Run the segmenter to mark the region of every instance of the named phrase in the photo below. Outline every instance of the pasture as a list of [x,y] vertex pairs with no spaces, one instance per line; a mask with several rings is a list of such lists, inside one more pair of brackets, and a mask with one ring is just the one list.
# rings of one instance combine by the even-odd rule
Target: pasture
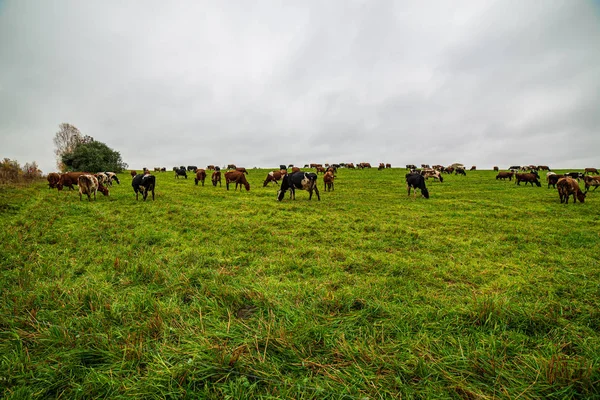
[[600,193],[589,192],[585,204],[560,204],[556,189],[547,189],[542,173],[542,188],[495,180],[495,171],[467,171],[467,176],[444,175],[444,183],[427,181],[430,199],[407,197],[403,169],[372,170],[338,170],[334,192],[326,192],[319,174],[320,202],[299,190],[295,200],[276,201],[277,186],[261,187],[268,170],[249,170],[250,191],[225,191],[225,187],[195,186],[193,178],[175,180],[173,171],[152,173],[156,176],[156,201],[136,201],[128,172],[119,175],[122,184],[112,186],[109,198],[98,193],[96,201],[80,201],[76,191],[49,189],[45,181],[28,187],[0,187],[0,396],[4,398],[281,398],[316,399],[443,398],[600,398]]

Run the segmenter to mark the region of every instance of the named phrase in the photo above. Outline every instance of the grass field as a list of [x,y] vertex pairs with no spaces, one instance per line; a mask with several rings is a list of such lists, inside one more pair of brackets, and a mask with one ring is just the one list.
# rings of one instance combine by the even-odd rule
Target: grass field
[[109,196],[81,202],[76,192],[50,190],[44,182],[28,187],[0,187],[0,396],[4,398],[236,398],[356,399],[401,398],[556,398],[600,398],[600,192],[588,194],[585,204],[560,204],[556,190],[496,181],[492,171],[467,172],[467,177],[447,176],[444,183],[428,181],[431,199],[407,197],[403,170],[338,170],[334,192],[323,192],[320,178],[321,201],[308,201],[308,193],[298,190],[295,201],[276,202],[276,186],[261,187],[268,170],[249,170],[250,192],[225,191],[225,187],[194,186],[193,179],[175,180],[173,172],[157,173],[156,201],[136,202],[127,173]]

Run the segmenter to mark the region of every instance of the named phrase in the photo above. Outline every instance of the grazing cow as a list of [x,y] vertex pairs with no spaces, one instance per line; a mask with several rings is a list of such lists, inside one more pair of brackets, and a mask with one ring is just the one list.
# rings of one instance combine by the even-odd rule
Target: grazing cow
[[515,165],[513,165],[508,168],[510,171],[517,172],[521,169],[521,166]]
[[316,172],[317,174],[321,172],[321,173],[325,173],[325,168],[323,166],[319,165],[316,168]]
[[162,172],[166,172],[166,167],[162,167],[160,171]]
[[470,171],[475,171],[476,170],[476,166],[473,165],[470,169]]
[[385,164],[383,163],[379,163],[378,170],[382,170],[385,169]]
[[220,170],[216,170],[212,173],[211,178],[212,183],[216,188],[217,184],[218,182],[220,187],[221,186],[221,174]]
[[594,190],[592,191],[595,191],[600,184],[600,176],[585,176],[584,179],[586,192],[587,192],[590,186],[594,186]]
[[569,177],[559,179],[556,185],[558,190],[560,201],[562,203],[568,204],[568,202],[570,195],[573,195],[573,201],[575,204],[578,199],[582,204],[585,201],[586,193],[581,192],[577,180],[573,179]]
[[131,169],[130,174],[132,178],[136,176],[137,174],[138,173],[134,170],[132,170]]
[[152,193],[152,199],[154,202],[155,196],[155,185],[156,181],[155,176],[148,173],[143,175],[141,174],[136,175],[132,181],[132,186],[134,191],[136,195],[136,202],[138,199],[138,194],[141,193],[145,202],[148,195],[148,191]]
[[585,168],[584,173],[584,175],[591,174],[598,174],[598,170],[595,168]]
[[439,180],[442,184],[443,182],[443,177],[442,177],[440,172],[436,170],[429,168],[427,169],[423,169],[420,173],[425,177],[423,178],[427,179],[432,176],[435,180]]
[[455,175],[461,175],[466,176],[466,173],[464,168],[458,167],[455,170]]
[[548,185],[548,189],[549,189],[551,185],[554,188],[556,188],[556,184],[558,181],[560,179],[564,177],[564,175],[559,175],[553,172],[548,172],[546,176],[546,178]]
[[346,166],[346,168],[351,169],[355,169],[355,165],[352,163],[347,163]]
[[514,177],[514,172],[510,171],[511,172],[499,172],[496,177],[496,180],[501,179],[501,180],[505,180],[507,177],[511,182],[513,175]]
[[179,176],[184,176],[186,180],[187,178],[187,173],[185,168],[181,167],[175,171],[175,178],[179,179]]
[[544,165],[538,165],[537,168],[537,170],[543,170],[548,171],[551,169],[548,166]]
[[452,174],[455,170],[455,168],[451,166],[447,167],[446,167],[443,172],[447,173],[448,174]]
[[114,180],[117,184],[120,184],[120,182],[116,173],[108,171],[109,172],[105,171],[104,174],[106,174],[108,178],[108,182],[111,187]]
[[268,173],[268,174],[263,184],[263,187],[265,187],[271,182],[278,184],[278,181],[282,179],[282,177],[288,172],[284,169],[279,169],[281,170],[276,170]]
[[69,187],[70,190],[74,190],[73,184],[74,185],[78,185],[78,179],[79,175],[90,174],[86,172],[69,172],[61,174],[59,181],[56,186],[60,192],[63,188],[65,186]]
[[498,166],[494,166],[493,169],[496,173],[497,172],[499,171],[499,167]]
[[531,183],[532,187],[534,183],[539,187],[541,187],[541,184],[538,179],[540,177],[535,173],[516,173],[515,176],[516,184],[519,185],[521,181],[525,182],[525,186],[527,183]]
[[584,177],[584,174],[579,172],[569,172],[564,174],[565,177],[569,177],[578,181]]
[[105,196],[109,195],[108,189],[99,182],[97,178],[93,175],[89,174],[83,174],[78,177],[79,195],[81,202],[83,194],[87,195],[89,201],[91,201],[91,195],[93,194],[95,201],[96,199],[96,193],[99,189]]
[[191,171],[195,172],[197,170],[197,166],[187,166],[187,171]]
[[160,167],[154,167],[154,171],[156,172],[160,172]]
[[236,171],[244,173],[244,174],[248,174],[247,170],[245,169],[247,168],[242,167],[239,167],[235,168]]
[[215,170],[215,166],[213,165],[208,165],[206,169],[209,170]]
[[334,189],[334,181],[335,177],[333,172],[328,170],[324,175],[323,177],[324,185],[324,190],[327,191],[333,191]]
[[229,184],[235,182],[235,190],[237,190],[239,184],[240,190],[241,191],[242,184],[248,192],[250,189],[250,185],[247,180],[244,173],[239,171],[230,171],[225,173],[226,185],[226,189],[229,190]]
[[53,172],[48,174],[47,178],[49,186],[49,188],[55,188],[57,185],[60,179],[60,175],[57,173]]
[[363,163],[360,163],[361,168],[372,168],[370,163],[366,162],[361,162]]
[[294,172],[283,177],[281,185],[277,195],[278,202],[284,198],[285,193],[289,188],[291,198],[295,200],[295,189],[306,190],[309,192],[309,200],[312,200],[313,190],[317,196],[318,200],[320,200],[320,195],[317,186],[317,174],[313,173],[299,172]]
[[385,166],[385,168],[392,168],[390,163],[386,163]]
[[198,169],[196,170],[195,185],[198,185],[198,182],[201,182],[203,187],[205,182],[206,176],[206,171],[203,169]]
[[422,196],[427,199],[429,198],[429,193],[427,189],[425,184],[425,180],[424,176],[418,173],[406,173],[406,180],[409,197],[410,195],[411,188],[413,188],[414,198],[416,198],[416,189],[420,189]]
[[105,173],[101,172],[100,172],[95,175],[98,181],[98,183],[106,186],[110,185],[108,183],[109,179],[107,175]]
[[235,170],[236,169],[236,165],[234,164],[228,164],[227,167],[227,169],[230,169]]

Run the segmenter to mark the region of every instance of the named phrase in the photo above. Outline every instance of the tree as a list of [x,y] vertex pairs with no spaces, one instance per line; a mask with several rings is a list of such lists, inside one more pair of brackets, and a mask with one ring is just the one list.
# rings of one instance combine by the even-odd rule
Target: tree
[[62,158],[65,154],[73,152],[76,146],[84,140],[84,139],[79,129],[72,125],[67,123],[63,123],[59,125],[59,131],[55,134],[54,141],[55,147],[56,145],[55,153],[57,157],[57,166],[60,171],[65,171],[66,167],[62,164]]
[[128,166],[122,159],[120,153],[111,149],[104,143],[97,141],[87,135],[85,141],[81,140],[71,152],[67,152],[62,155],[61,161],[64,165],[66,170],[75,171],[85,171],[94,173],[100,171],[111,171],[119,173]]

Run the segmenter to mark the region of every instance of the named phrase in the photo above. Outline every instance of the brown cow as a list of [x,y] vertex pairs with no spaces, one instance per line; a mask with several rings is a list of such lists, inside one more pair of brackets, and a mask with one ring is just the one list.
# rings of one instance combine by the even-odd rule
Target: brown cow
[[237,190],[239,184],[239,186],[241,191],[242,184],[248,192],[250,189],[250,185],[247,180],[243,172],[237,171],[230,171],[225,173],[226,185],[227,190],[229,190],[229,184],[235,182],[236,185],[234,190]]
[[195,185],[198,185],[198,182],[201,182],[203,187],[205,182],[206,176],[206,171],[203,169],[198,169],[196,170]]
[[108,189],[100,183],[94,175],[88,174],[83,174],[78,177],[79,195],[81,202],[82,198],[82,194],[86,194],[88,198],[88,201],[91,201],[91,195],[94,194],[94,200],[96,200],[96,193],[99,189],[105,196],[109,195]]
[[585,168],[584,173],[584,175],[591,174],[598,174],[598,170],[595,168]]
[[325,168],[323,166],[319,165],[315,167],[317,173],[322,172],[320,173],[325,173]]
[[239,167],[235,168],[235,170],[241,172],[245,174],[248,174],[247,170],[243,167]]
[[236,169],[236,165],[234,164],[228,164],[227,169],[231,169],[235,170]]
[[351,169],[355,169],[355,165],[352,163],[347,163],[346,166],[346,168]]
[[390,163],[386,163],[385,166],[385,168],[391,168],[391,164]]
[[600,176],[585,176],[584,179],[586,192],[587,192],[590,186],[594,186],[594,190],[592,191],[595,191],[600,184]]
[[299,172],[300,172],[300,168],[298,167],[292,167],[291,169],[292,173]]
[[213,165],[208,165],[206,169],[209,170],[215,170],[215,166]]
[[475,171],[476,170],[476,166],[474,164],[470,169],[470,171]]
[[538,179],[540,177],[536,174],[532,173],[516,173],[515,176],[516,184],[519,185],[521,181],[525,182],[525,186],[527,183],[531,183],[531,185],[536,184],[536,186],[541,187],[541,184]]
[[545,165],[538,165],[537,168],[537,170],[542,170],[549,171],[549,167]]
[[500,179],[504,180],[507,178],[511,181],[514,174],[513,172],[499,172],[496,177],[496,180]]
[[131,169],[130,174],[132,178],[136,176],[137,174],[138,173],[134,170],[132,170]]
[[215,170],[212,174],[211,179],[213,186],[217,187],[217,181],[219,184],[219,186],[223,186],[221,184],[221,173],[219,170]]
[[55,188],[57,185],[60,179],[60,175],[57,173],[53,172],[48,174],[47,178],[49,186],[49,188]]
[[278,181],[282,179],[282,177],[288,172],[285,170],[274,170],[276,171],[269,172],[263,184],[263,187],[265,187],[271,182],[278,184]]
[[498,166],[494,166],[493,169],[496,173],[497,172],[499,171],[499,167]]
[[379,163],[378,170],[382,170],[385,169],[385,164],[383,163]]
[[61,174],[59,181],[57,184],[57,188],[60,192],[62,190],[64,186],[68,186],[70,190],[74,190],[73,184],[74,185],[78,185],[78,177],[85,174],[90,174],[86,172],[68,172],[66,173]]
[[324,190],[327,191],[333,191],[334,189],[334,181],[335,177],[332,171],[328,171],[324,174],[323,178],[324,184]]
[[586,194],[580,191],[578,181],[572,178],[566,177],[560,179],[557,183],[557,187],[561,203],[569,204],[568,203],[570,195],[573,195],[573,201],[575,204],[578,199],[582,203],[584,203]]
[[564,178],[564,175],[559,175],[555,173],[548,173],[546,177],[548,184],[548,189],[549,189],[551,185],[552,187],[556,188],[556,185],[559,179]]

